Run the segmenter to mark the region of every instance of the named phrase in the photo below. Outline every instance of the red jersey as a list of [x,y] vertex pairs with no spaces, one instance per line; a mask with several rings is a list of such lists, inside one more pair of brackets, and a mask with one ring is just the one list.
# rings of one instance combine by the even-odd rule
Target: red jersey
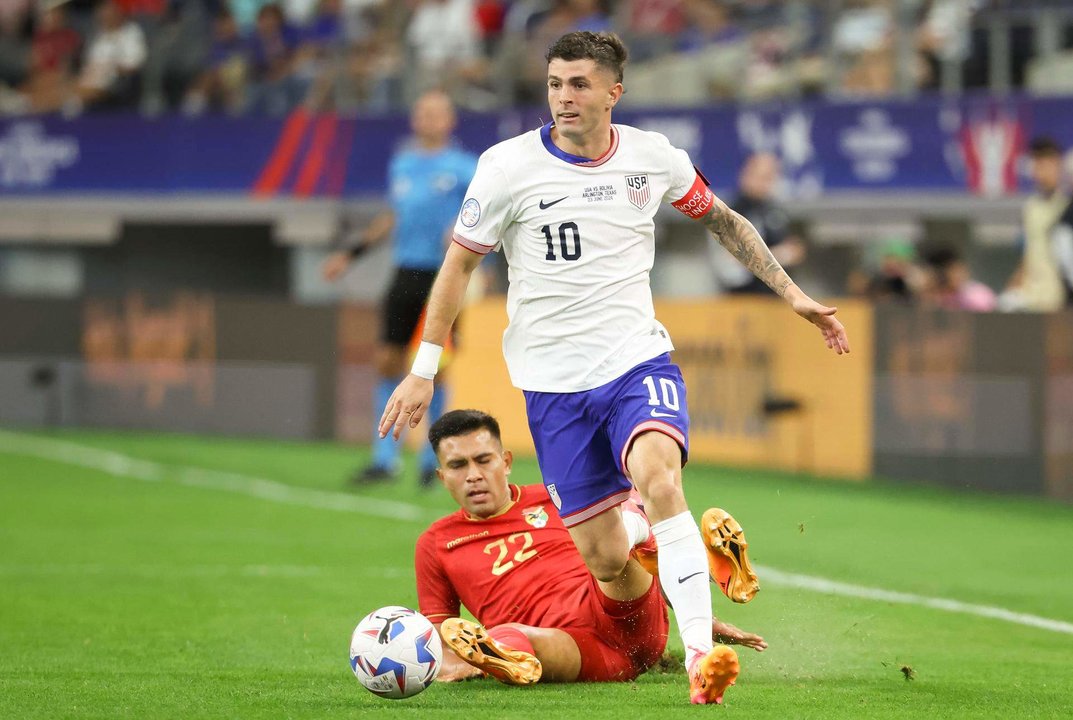
[[543,485],[511,486],[511,504],[500,514],[487,519],[473,519],[461,509],[433,523],[417,540],[415,563],[420,612],[434,623],[458,616],[461,603],[487,627],[511,622],[533,626],[565,628],[584,624],[577,612],[582,597],[591,591],[591,576]]
[[573,637],[581,655],[580,681],[630,680],[658,661],[667,642],[668,618],[657,581],[639,598],[629,601],[614,601],[604,595],[589,572],[543,485],[510,486],[512,502],[503,512],[489,519],[473,519],[461,510],[433,523],[417,540],[415,564],[420,612],[435,624],[458,615],[462,604],[487,628],[511,622],[530,626],[561,629]]

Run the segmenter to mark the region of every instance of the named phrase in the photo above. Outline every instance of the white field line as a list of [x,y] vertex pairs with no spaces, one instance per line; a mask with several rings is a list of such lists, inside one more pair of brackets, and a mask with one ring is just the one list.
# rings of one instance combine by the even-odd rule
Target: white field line
[[178,465],[172,466],[65,441],[4,431],[0,431],[0,452],[33,457],[100,471],[117,476],[149,482],[168,482],[230,492],[284,504],[343,512],[349,512],[401,521],[430,522],[440,516],[432,511],[406,503],[340,492],[298,487],[267,479],[235,473]]
[[949,612],[972,615],[1073,635],[1073,623],[1056,620],[996,607],[972,604],[944,598],[937,598],[844,583],[823,578],[784,572],[768,567],[756,567],[762,583],[783,587],[805,590],[825,594],[871,600],[889,603],[912,605]]
[[[175,482],[185,485],[232,492],[278,503],[368,515],[406,521],[427,522],[435,517],[431,511],[406,503],[358,496],[347,493],[299,488],[263,478],[184,466],[169,466],[79,444],[0,430],[0,453],[16,454],[98,470],[114,475],[152,482]],[[770,567],[759,568],[764,583],[772,585],[826,594],[891,603],[912,605],[943,611],[989,618],[1065,634],[1073,635],[1073,623],[1056,620],[996,607],[971,604],[949,599],[924,596],[844,583],[823,578],[784,572]]]
[[0,578],[25,578],[55,576],[68,577],[102,577],[106,578],[127,577],[142,579],[207,578],[239,577],[244,578],[291,578],[302,579],[344,572],[348,577],[387,578],[414,578],[413,569],[390,566],[363,566],[346,569],[312,565],[277,565],[255,564],[233,565],[215,564],[183,565],[77,563],[47,563],[43,564],[0,564]]

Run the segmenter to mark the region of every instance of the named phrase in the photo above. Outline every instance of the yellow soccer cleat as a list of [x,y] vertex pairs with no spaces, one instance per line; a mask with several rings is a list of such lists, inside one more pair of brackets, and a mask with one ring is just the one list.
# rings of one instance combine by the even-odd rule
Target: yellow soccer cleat
[[729,513],[719,508],[710,508],[702,515],[701,528],[702,536],[708,553],[710,573],[712,579],[732,601],[739,603],[749,602],[759,590],[758,577],[752,568],[747,555],[747,544],[742,527]]
[[480,624],[460,618],[446,619],[441,625],[440,632],[445,643],[450,647],[466,662],[481,670],[502,683],[510,685],[530,685],[539,681],[542,673],[541,663],[534,655],[520,650],[515,650],[495,641]]
[[692,704],[721,704],[727,687],[735,684],[740,668],[736,652],[727,645],[716,645],[711,651],[696,658],[689,668],[690,692],[690,700]]

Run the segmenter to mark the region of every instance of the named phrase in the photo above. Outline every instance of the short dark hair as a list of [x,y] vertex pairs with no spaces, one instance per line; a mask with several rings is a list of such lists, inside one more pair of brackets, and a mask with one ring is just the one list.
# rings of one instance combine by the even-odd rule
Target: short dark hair
[[1062,148],[1053,138],[1046,136],[1038,136],[1031,141],[1030,146],[1030,156],[1034,158],[1049,157],[1057,157],[1062,155]]
[[623,42],[615,33],[605,32],[575,31],[562,36],[550,47],[546,55],[546,60],[549,64],[554,58],[568,61],[592,59],[597,65],[610,71],[619,83],[623,81],[623,69],[628,57],[628,52]]
[[441,441],[447,438],[465,435],[485,428],[497,441],[501,443],[500,427],[496,419],[490,415],[478,410],[464,409],[450,411],[441,416],[429,429],[428,439],[434,451],[437,452]]

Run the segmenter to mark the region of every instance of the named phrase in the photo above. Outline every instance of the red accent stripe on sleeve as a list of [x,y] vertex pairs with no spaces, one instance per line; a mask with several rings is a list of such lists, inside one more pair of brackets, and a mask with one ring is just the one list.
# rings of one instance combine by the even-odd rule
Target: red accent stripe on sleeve
[[493,248],[474,242],[455,233],[452,238],[453,241],[469,251],[482,255],[487,255]]
[[694,219],[698,219],[707,213],[714,203],[715,196],[708,187],[705,178],[698,173],[695,180],[689,191],[679,200],[671,205],[684,214]]

